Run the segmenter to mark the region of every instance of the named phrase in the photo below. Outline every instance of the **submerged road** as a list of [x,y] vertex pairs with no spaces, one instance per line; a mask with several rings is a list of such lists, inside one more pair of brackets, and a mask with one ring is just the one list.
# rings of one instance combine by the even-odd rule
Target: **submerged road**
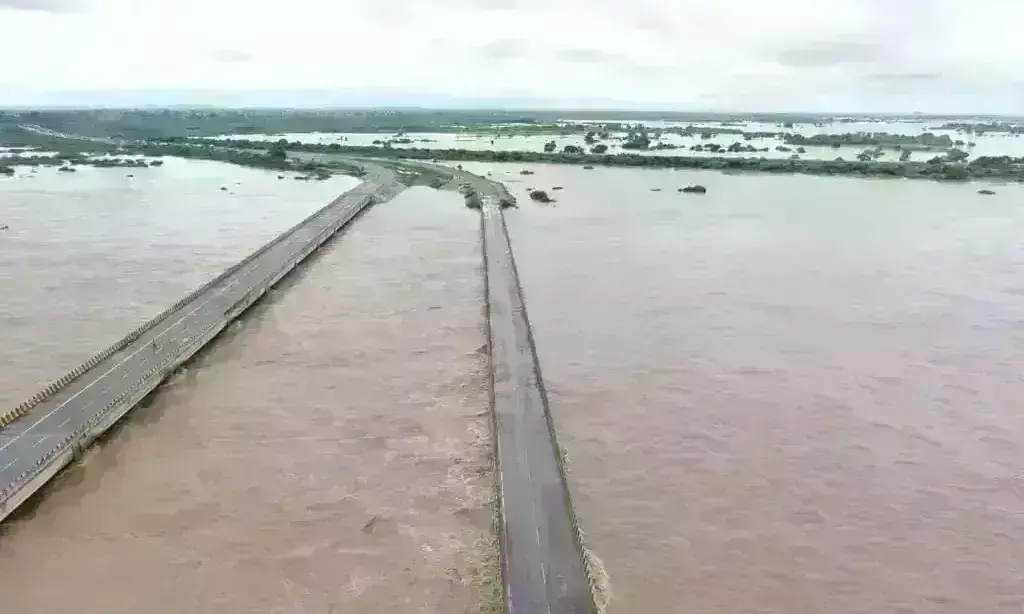
[[390,199],[402,189],[392,172],[371,166],[366,181],[286,232],[160,316],[126,338],[126,344],[94,363],[62,378],[15,411],[0,418],[3,422],[14,421],[0,430],[0,521],[8,515],[75,457],[73,456],[135,405],[173,371],[203,347],[259,297],[372,202]]
[[500,538],[504,602],[508,614],[590,614],[596,610],[575,516],[566,482],[501,204],[513,201],[502,185],[453,168],[394,160],[360,163],[368,172],[364,183],[297,225],[105,352],[53,384],[12,413],[0,417],[0,521],[48,481],[82,449],[125,414],[276,283],[368,205],[390,199],[402,189],[395,172],[416,174],[417,170],[439,173],[472,187],[480,197],[495,446],[500,490]]

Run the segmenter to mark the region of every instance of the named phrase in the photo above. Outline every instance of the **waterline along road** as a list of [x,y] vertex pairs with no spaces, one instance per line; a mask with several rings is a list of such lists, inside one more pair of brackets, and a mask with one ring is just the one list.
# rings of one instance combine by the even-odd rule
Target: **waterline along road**
[[0,488],[0,519],[4,518],[40,488],[79,452],[161,383],[172,372],[191,357],[269,289],[371,203],[386,200],[401,191],[393,172],[373,167],[367,181],[332,202],[109,348],[0,418]]
[[446,176],[453,184],[471,185],[480,197],[494,442],[499,483],[502,596],[509,613],[588,614],[595,609],[575,516],[569,495],[502,210],[511,200],[506,190],[493,182],[453,169],[422,164],[391,163],[389,168],[364,162],[364,182],[178,302],[164,312],[0,418],[0,519],[7,517],[92,442],[216,336],[294,268],[370,205],[389,200],[403,189],[398,175],[429,172]]

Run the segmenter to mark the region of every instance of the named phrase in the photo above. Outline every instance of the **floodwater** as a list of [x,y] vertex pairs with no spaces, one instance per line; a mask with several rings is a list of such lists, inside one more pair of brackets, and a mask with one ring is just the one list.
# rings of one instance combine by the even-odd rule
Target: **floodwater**
[[103,169],[80,166],[78,173],[62,173],[53,168],[18,168],[14,178],[0,178],[0,224],[10,227],[0,233],[0,365],[0,408],[11,407],[113,343],[191,291],[358,183],[353,177],[335,177],[323,182],[278,181],[276,173],[213,162],[166,159],[164,167]]
[[[978,196],[979,185],[912,181],[532,166],[537,175],[520,177],[522,165],[465,164],[473,172],[492,170],[520,196],[520,209],[506,215],[560,441],[567,452],[570,484],[587,544],[602,561],[610,577],[611,612],[911,614],[1018,613],[1024,609],[1024,416],[1024,281],[1024,186],[996,185],[997,196]],[[558,202],[540,206],[524,197],[526,187],[545,188]],[[708,186],[707,195],[680,194],[675,189],[695,182]]]
[[[714,128],[726,126],[751,132],[789,132],[810,136],[818,134],[836,134],[860,132],[914,135],[931,132],[937,135],[947,135],[954,141],[975,142],[974,146],[961,146],[972,156],[1024,156],[1024,136],[1001,133],[986,133],[982,135],[967,135],[951,130],[941,130],[936,127],[941,121],[843,122],[836,121],[820,124],[797,124],[792,128],[785,128],[780,124],[749,122],[728,123],[711,122],[642,121],[650,130],[691,126]],[[613,139],[605,141],[611,154],[622,153],[659,156],[748,157],[775,159],[786,159],[794,155],[795,146],[787,146],[789,150],[777,151],[776,147],[786,145],[781,138],[766,138],[744,141],[742,135],[718,134],[710,139],[703,139],[698,135],[685,137],[672,134],[663,135],[660,142],[676,145],[678,149],[621,150],[621,141],[626,133],[612,133]],[[412,143],[392,143],[395,148],[451,149],[542,152],[546,142],[555,141],[557,152],[569,145],[590,149],[582,134],[558,135],[535,135],[517,134],[498,137],[493,133],[410,133],[403,136]],[[368,146],[395,138],[395,133],[291,133],[268,135],[250,134],[218,137],[276,141],[283,138],[289,141],[326,144],[336,143],[348,146]],[[834,148],[822,146],[806,146],[802,159],[834,160],[837,156],[853,161],[857,154],[868,148],[861,146]],[[737,141],[758,148],[769,148],[764,152],[731,152],[690,151],[692,145],[718,144],[726,147]],[[913,151],[910,160],[926,161],[944,152],[938,151]],[[898,149],[886,149],[880,161],[897,161],[900,153]],[[592,123],[638,123],[630,121],[610,119]]]
[[30,512],[7,526],[0,542],[0,610],[7,612],[286,614],[389,612],[459,613],[479,611],[482,599],[478,571],[489,556],[493,475],[490,470],[486,389],[478,214],[465,209],[459,195],[414,188],[368,212],[179,375],[64,476]]

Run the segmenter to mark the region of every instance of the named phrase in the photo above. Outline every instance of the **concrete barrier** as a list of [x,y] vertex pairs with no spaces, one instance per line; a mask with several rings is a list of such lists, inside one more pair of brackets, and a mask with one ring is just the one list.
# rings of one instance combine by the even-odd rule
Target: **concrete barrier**
[[[373,194],[355,190],[342,196],[347,198],[343,208],[331,210],[330,222],[311,236],[306,236],[279,256],[285,256],[278,266],[275,261],[268,268],[263,262],[254,270],[260,276],[242,296],[216,317],[209,309],[216,306],[216,294],[205,302],[204,322],[212,318],[213,324],[186,336],[181,346],[174,348],[167,359],[145,371],[126,389],[108,402],[80,428],[48,449],[40,449],[31,467],[0,489],[0,521],[41,487],[97,437],[123,416],[182,364],[188,360],[280,280],[374,201]],[[6,426],[74,380],[107,357],[127,347],[140,336],[220,282],[227,280],[246,265],[339,203],[340,198],[306,219],[172,306],[116,343],[49,385],[13,411],[0,415],[0,427]],[[185,326],[186,316],[171,325]],[[76,411],[70,407],[66,411]]]
[[[301,221],[260,248],[184,297],[107,348],[90,358],[12,409],[0,414],[0,428],[6,426],[25,415],[41,402],[52,396],[102,361],[125,348],[141,336],[159,324],[183,306],[194,300],[203,293],[227,279],[236,272],[297,231],[322,215],[340,201],[343,195]],[[366,193],[364,207],[372,198],[372,193]]]

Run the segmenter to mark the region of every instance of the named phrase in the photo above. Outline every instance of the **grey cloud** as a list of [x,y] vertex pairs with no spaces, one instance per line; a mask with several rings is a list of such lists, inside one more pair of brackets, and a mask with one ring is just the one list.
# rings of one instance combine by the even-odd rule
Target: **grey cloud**
[[82,0],[0,0],[0,9],[5,8],[9,8],[27,10],[33,10],[45,12],[74,12],[84,8]]
[[618,72],[627,72],[634,75],[659,73],[672,68],[668,66],[651,64],[642,62],[623,54],[614,53],[595,48],[567,48],[554,51],[553,56],[558,60],[564,63],[598,65],[604,68]]
[[906,72],[902,73],[878,73],[870,76],[871,80],[889,82],[920,82],[935,81],[941,79],[944,75],[939,72]]
[[484,10],[510,10],[518,8],[519,4],[517,0],[473,0],[473,4],[477,7]]
[[663,15],[659,15],[655,13],[646,11],[639,11],[633,20],[633,25],[637,28],[644,31],[648,31],[665,38],[671,38],[676,35],[671,24],[666,21]]
[[562,61],[572,63],[616,63],[621,62],[624,58],[619,55],[607,52],[603,50],[594,48],[570,48],[568,49],[562,49],[555,52],[556,57]]
[[497,60],[502,60],[520,58],[525,57],[529,52],[527,44],[524,40],[517,39],[500,38],[489,42],[479,48],[481,53],[485,58]]
[[866,63],[876,62],[882,59],[884,55],[881,47],[874,44],[855,41],[834,41],[830,42],[817,42],[782,50],[775,58],[780,65],[797,68],[808,67],[823,67],[847,64]]
[[254,57],[252,54],[237,50],[226,49],[217,51],[212,54],[212,57],[215,61],[225,63],[243,63],[253,61]]

